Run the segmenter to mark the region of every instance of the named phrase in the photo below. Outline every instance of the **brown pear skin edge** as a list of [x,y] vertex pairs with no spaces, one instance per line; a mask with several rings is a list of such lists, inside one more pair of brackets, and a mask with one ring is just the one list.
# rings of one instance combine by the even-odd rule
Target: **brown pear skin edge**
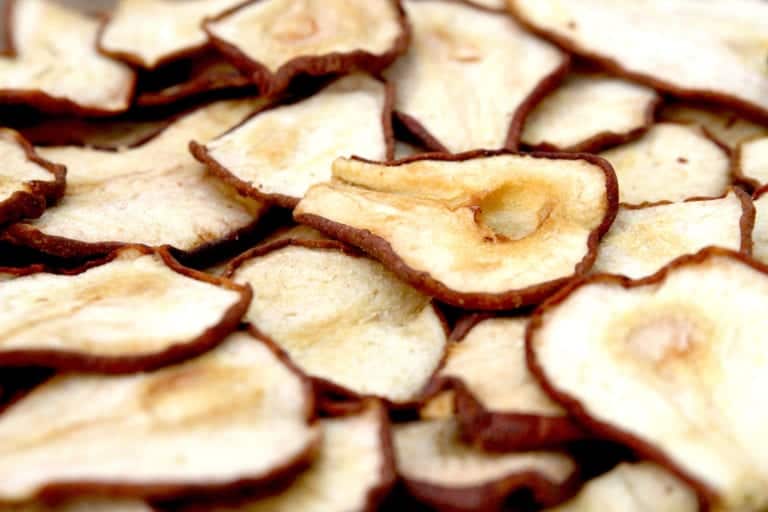
[[[205,145],[192,141],[188,144],[190,151],[197,161],[205,165],[213,174],[232,187],[242,196],[249,197],[289,209],[295,208],[301,198],[275,193],[263,193],[247,182],[239,178],[211,157]],[[381,119],[386,147],[386,160],[394,159],[395,140],[392,122],[393,108],[396,94],[394,84],[385,81],[385,101]],[[296,102],[278,102],[278,103],[266,105],[217,138],[225,136],[260,114]]]
[[630,447],[642,457],[653,461],[661,465],[694,489],[702,503],[712,503],[717,501],[717,493],[704,482],[690,475],[663,451],[652,444],[606,422],[593,418],[579,400],[567,393],[560,391],[548,378],[538,360],[534,346],[534,333],[542,325],[544,313],[560,304],[581,287],[589,284],[598,283],[616,284],[628,289],[661,283],[665,280],[668,273],[676,268],[699,263],[713,256],[724,256],[738,261],[761,273],[768,274],[768,266],[760,263],[741,253],[717,247],[708,247],[695,254],[683,256],[674,260],[653,275],[635,281],[626,277],[602,274],[585,278],[575,282],[561,290],[539,307],[532,317],[526,331],[526,356],[530,371],[545,391],[549,395],[591,432],[597,436],[622,443]]
[[[112,374],[122,374],[153,370],[199,356],[214,348],[230,334],[236,330],[250,303],[252,296],[252,292],[249,286],[242,286],[228,280],[209,275],[183,266],[176,261],[167,247],[153,249],[138,245],[128,245],[113,252],[107,257],[89,262],[77,269],[57,272],[61,275],[76,275],[112,261],[124,251],[137,251],[143,254],[157,254],[172,271],[187,277],[238,292],[241,299],[227,309],[218,323],[208,328],[194,339],[186,341],[182,340],[162,351],[156,353],[127,356],[93,356],[71,351],[54,349],[36,350],[0,350],[0,366],[37,366],[55,368],[59,370]],[[11,272],[17,275],[27,275],[44,270],[39,266],[32,269],[24,269]]]
[[23,149],[29,161],[34,163],[50,172],[54,178],[53,182],[39,181],[28,182],[29,191],[18,191],[11,195],[7,200],[0,202],[0,225],[8,224],[26,218],[36,218],[42,215],[48,204],[56,202],[64,194],[66,181],[66,167],[53,163],[40,157],[35,151],[32,145],[18,133],[8,130],[4,131]]
[[[596,155],[576,153],[520,153],[503,150],[477,150],[458,154],[431,153],[410,157],[380,164],[389,167],[427,159],[442,161],[462,161],[480,157],[486,157],[509,154],[557,160],[584,160],[600,168],[605,175],[607,211],[602,223],[590,233],[587,242],[586,254],[575,267],[573,275],[520,289],[496,294],[486,293],[461,293],[449,288],[433,278],[429,274],[409,267],[393,250],[388,242],[367,230],[357,229],[311,214],[295,214],[294,218],[297,222],[308,225],[338,240],[358,247],[382,263],[396,275],[418,290],[445,303],[465,309],[488,310],[509,310],[541,302],[571,280],[588,272],[596,259],[599,241],[611,226],[618,211],[618,184],[614,171],[609,163]],[[356,160],[372,163],[367,160],[355,157]]]
[[248,0],[242,4],[204,22],[203,27],[213,47],[259,87],[261,94],[273,97],[288,87],[293,79],[300,75],[318,76],[334,74],[345,74],[354,69],[365,70],[372,74],[377,74],[386,68],[398,57],[407,51],[411,38],[411,29],[400,0],[390,0],[396,8],[401,31],[391,47],[382,54],[374,54],[361,50],[342,53],[338,52],[315,56],[310,55],[297,57],[286,62],[274,73],[261,63],[253,60],[236,46],[214,35],[207,26],[211,23],[218,21],[259,0]]
[[138,94],[135,103],[137,107],[149,109],[169,106],[188,101],[219,99],[233,96],[245,90],[252,85],[248,79],[240,74],[233,74],[219,75],[202,73],[203,74],[180,83],[172,85],[167,88],[156,91],[145,91]]

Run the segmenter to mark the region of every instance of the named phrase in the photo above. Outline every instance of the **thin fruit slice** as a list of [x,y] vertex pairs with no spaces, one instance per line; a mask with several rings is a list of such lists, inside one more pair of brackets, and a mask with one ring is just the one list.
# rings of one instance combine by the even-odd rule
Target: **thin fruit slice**
[[721,198],[698,200],[658,205],[639,209],[622,207],[609,231],[600,243],[597,259],[593,268],[593,273],[607,273],[623,275],[635,279],[653,274],[674,259],[685,254],[692,254],[708,246],[717,246],[742,252],[749,255],[752,249],[752,232],[755,220],[755,209],[749,196],[737,187]]
[[617,191],[614,173],[603,159],[587,155],[533,155],[479,151],[456,155],[430,155],[383,164],[354,159],[338,159],[333,166],[334,182],[313,186],[293,212],[296,220],[365,250],[413,286],[450,304],[472,309],[509,309],[538,302],[574,276],[587,272],[593,263],[598,242],[613,220],[617,207]]
[[11,130],[0,128],[0,178],[0,226],[26,218],[39,217],[48,205],[59,199],[64,194],[66,169],[62,166],[44,160],[37,155],[31,145],[17,133]]
[[42,502],[25,502],[12,504],[8,503],[0,505],[0,509],[4,512],[153,512],[153,508],[141,500],[114,498],[85,498],[81,497],[54,504],[49,504]]
[[762,438],[768,423],[768,411],[762,394],[753,392],[767,385],[764,333],[768,326],[764,312],[768,304],[768,268],[739,253],[718,248],[708,248],[695,255],[680,258],[650,278],[632,281],[622,277],[599,275],[577,284],[544,305],[533,315],[527,334],[529,366],[555,400],[600,436],[630,445],[639,455],[659,463],[681,477],[718,510],[762,510],[768,506],[768,471],[764,462],[768,457]]
[[729,109],[693,103],[673,103],[664,105],[659,114],[660,119],[683,124],[690,124],[699,127],[731,150],[735,150],[742,142],[761,136],[768,136],[768,127],[754,123],[740,116]]
[[754,205],[756,212],[753,234],[753,257],[763,263],[768,264],[768,185],[757,191],[754,196]]
[[562,505],[546,510],[549,512],[698,512],[700,508],[696,495],[689,487],[661,467],[649,462],[631,463],[622,463],[607,473],[600,476],[587,483],[577,496]]
[[33,365],[66,369],[121,373],[155,368],[188,358],[209,350],[235,329],[250,303],[250,290],[225,280],[218,279],[181,267],[164,249],[156,252],[136,247],[121,249],[106,260],[67,274],[35,273],[0,282],[0,303],[6,305],[0,312],[0,365]]
[[566,78],[562,85],[540,103],[531,113],[526,122],[521,142],[532,149],[548,151],[593,152],[603,148],[632,140],[640,136],[653,124],[655,111],[660,101],[658,94],[652,89],[620,79],[602,75],[592,75],[575,73]]
[[169,498],[181,495],[223,492],[266,485],[279,478],[285,478],[303,468],[319,440],[319,431],[311,422],[314,405],[309,384],[266,344],[245,333],[235,333],[216,349],[194,360],[151,373],[112,377],[73,374],[56,377],[9,408],[0,417],[0,448],[4,455],[0,470],[0,499],[7,501],[29,500],[39,496],[64,495],[74,492],[104,493],[145,498]]
[[265,94],[273,95],[286,88],[296,75],[325,75],[359,69],[375,73],[384,69],[406,50],[409,40],[409,33],[405,16],[397,0],[252,0],[242,7],[206,23],[206,28],[214,45],[257,84]]
[[528,113],[542,96],[556,85],[567,70],[569,58],[552,45],[525,32],[503,13],[489,11],[458,2],[435,0],[421,1],[405,0],[404,5],[413,29],[413,43],[408,53],[397,61],[385,74],[398,88],[395,106],[399,119],[429,150],[458,152],[476,149],[516,148]]
[[150,120],[105,119],[54,118],[45,118],[17,129],[23,136],[33,144],[37,146],[63,146],[67,145],[86,146],[96,149],[115,150],[125,149],[138,146],[154,137],[169,125],[173,121],[168,119]]
[[130,107],[136,75],[129,67],[99,54],[96,48],[96,40],[100,22],[76,11],[65,8],[52,0],[8,0],[5,13],[6,33],[9,51],[5,56],[0,56],[0,103],[23,103],[44,111],[63,112],[87,115],[109,115],[124,111]]
[[515,491],[529,490],[538,505],[554,505],[567,498],[577,468],[569,456],[554,452],[524,452],[508,454],[494,454],[486,453],[463,443],[460,436],[457,422],[451,419],[442,419],[402,424],[394,427],[394,441],[398,471],[409,493],[419,500],[441,510],[459,511],[484,510],[496,510]]
[[33,222],[15,225],[6,232],[6,238],[15,243],[67,258],[103,253],[121,245],[133,243],[154,246],[170,245],[185,253],[199,253],[228,242],[253,229],[265,208],[261,203],[243,198],[221,183],[190,155],[187,146],[191,139],[207,141],[239,122],[258,105],[258,101],[241,100],[213,104],[183,116],[145,144],[120,152],[77,147],[39,148],[40,155],[67,166],[67,191],[59,203]]
[[738,148],[734,157],[734,177],[738,180],[747,183],[754,188],[758,188],[768,183],[768,137],[763,137],[745,142]]
[[204,146],[196,143],[192,144],[192,153],[221,178],[234,187],[244,196],[271,201],[286,207],[294,207],[310,186],[330,180],[332,163],[336,157],[357,155],[376,160],[391,159],[394,142],[391,125],[391,110],[393,90],[384,83],[365,75],[350,75],[336,81],[318,93],[304,100],[291,104],[266,108],[236,128]]
[[666,201],[680,201],[693,197],[717,197],[723,195],[731,183],[730,162],[729,155],[703,132],[694,127],[670,123],[661,123],[654,126],[638,140],[603,152],[599,155],[611,163],[618,179],[621,203],[633,205],[651,204]]
[[377,262],[361,256],[338,242],[284,240],[248,251],[232,263],[226,275],[236,282],[250,285],[254,291],[254,298],[245,319],[280,346],[303,371],[335,391],[356,395],[375,395],[394,403],[407,403],[417,400],[442,361],[447,345],[445,327],[431,300],[400,281]]
[[181,3],[171,0],[120,0],[119,4],[101,33],[99,44],[100,50],[114,57],[143,68],[155,68],[163,64],[204,51],[209,44],[206,34],[202,27],[203,20],[228,11],[243,3],[244,0],[199,0]]
[[637,0],[510,0],[509,5],[514,15],[526,25],[570,51],[596,61],[614,73],[625,76],[680,97],[716,102],[768,120],[768,74],[766,70],[764,37],[768,26],[768,4],[760,0],[716,0],[705,2],[697,0]]

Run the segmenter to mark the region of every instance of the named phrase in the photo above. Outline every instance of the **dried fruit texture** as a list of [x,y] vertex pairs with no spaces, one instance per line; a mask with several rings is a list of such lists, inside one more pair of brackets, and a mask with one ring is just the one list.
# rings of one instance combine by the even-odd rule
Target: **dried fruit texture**
[[189,154],[187,146],[190,140],[207,141],[241,120],[258,105],[258,101],[242,100],[216,103],[184,116],[146,143],[131,149],[119,152],[77,147],[39,148],[40,155],[67,166],[67,191],[59,203],[34,222],[14,225],[5,235],[11,241],[64,257],[73,257],[103,252],[125,243],[135,243],[153,246],[169,245],[188,253],[199,252],[222,243],[253,227],[265,208],[261,203],[244,199],[223,185]]
[[107,54],[144,68],[155,68],[160,65],[204,50],[209,43],[202,25],[205,19],[221,14],[243,3],[245,0],[199,0],[181,3],[171,0],[121,0],[102,33],[99,42],[100,49]]
[[257,83],[266,94],[274,94],[286,88],[294,77],[300,74],[323,75],[361,69],[373,72],[379,71],[387,66],[406,49],[409,37],[405,18],[396,0],[255,0],[224,16],[206,23],[206,28],[213,42],[222,53]]
[[618,179],[621,203],[636,205],[666,201],[680,201],[693,197],[717,197],[723,195],[731,183],[730,162],[728,154],[701,131],[693,127],[669,123],[661,123],[654,126],[638,140],[603,152],[599,155],[611,163]]
[[95,48],[100,21],[63,7],[51,0],[7,0],[5,24],[11,52],[0,58],[0,103],[25,103],[41,110],[91,115],[109,115],[127,110],[131,103],[136,74],[128,67],[99,54]]
[[236,282],[250,285],[254,291],[254,298],[245,319],[278,344],[302,370],[311,376],[358,395],[376,395],[393,402],[408,402],[418,399],[443,358],[447,343],[447,337],[443,324],[430,299],[401,282],[377,262],[349,252],[338,242],[284,242],[250,251],[234,262],[228,275]]
[[530,365],[551,395],[598,434],[631,445],[640,455],[674,470],[720,510],[760,510],[768,506],[764,445],[759,442],[768,422],[763,396],[749,391],[762,388],[766,380],[763,338],[766,327],[764,311],[768,302],[768,269],[739,254],[714,247],[680,259],[649,279],[636,281],[610,276],[597,276],[559,295],[534,314],[527,335]]
[[696,495],[689,487],[659,466],[646,462],[632,464],[623,463],[607,473],[587,483],[575,498],[557,507],[548,510],[547,512],[593,512],[597,511],[612,512],[696,512],[700,510]]
[[568,57],[553,46],[522,30],[505,14],[492,12],[458,2],[405,0],[404,4],[413,32],[413,42],[408,52],[384,73],[398,88],[395,108],[403,124],[431,150],[457,152],[475,149],[516,148],[526,116],[542,94],[554,87],[568,67]]
[[200,509],[191,509],[218,512],[331,512],[373,511],[395,481],[394,463],[388,421],[384,408],[378,405],[371,405],[360,413],[320,421],[323,438],[317,457],[309,468],[297,478],[289,488],[280,494],[230,507],[215,507]]
[[748,141],[742,144],[736,152],[734,170],[735,168],[735,176],[742,181],[749,183],[753,187],[758,188],[763,185],[768,184],[768,137],[764,137]]
[[73,275],[34,273],[0,283],[0,301],[7,306],[0,312],[0,364],[49,366],[80,370],[115,372],[127,372],[157,367],[196,355],[209,349],[235,328],[249,305],[250,291],[227,281],[209,278],[179,266],[167,253],[129,248],[120,251],[104,264],[93,266]]
[[494,454],[483,452],[461,442],[457,423],[451,419],[416,422],[394,426],[394,442],[398,471],[409,493],[419,500],[442,510],[460,511],[465,510],[495,510],[513,493],[524,489],[531,491],[537,504],[542,505],[556,504],[566,497],[568,488],[575,471],[575,465],[569,457],[555,452],[525,452],[506,454]]
[[0,128],[0,160],[3,164],[0,168],[0,226],[27,217],[39,217],[48,205],[54,202],[64,193],[66,169],[38,157],[29,143],[14,131]]
[[461,155],[430,155],[425,158],[380,164],[355,159],[335,161],[333,169],[334,182],[313,186],[294,211],[295,220],[309,225],[345,242],[358,246],[378,259],[412,285],[450,304],[475,309],[508,309],[539,301],[574,275],[583,273],[591,267],[598,241],[613,220],[617,206],[617,192],[614,174],[603,160],[589,156],[540,156],[487,152],[474,152]]
[[142,501],[130,499],[90,498],[78,498],[55,504],[46,504],[42,502],[26,502],[14,504],[3,504],[1,507],[4,512],[153,512],[152,508]]
[[693,104],[679,103],[674,103],[663,106],[659,114],[662,120],[698,126],[733,151],[743,142],[761,136],[768,136],[768,128],[752,122],[734,113],[728,109]]
[[569,76],[560,87],[542,101],[531,113],[526,122],[522,137],[522,143],[530,148],[549,151],[593,152],[605,147],[637,138],[653,123],[655,109],[661,99],[653,89],[623,80],[601,75],[575,74]]
[[755,223],[753,233],[753,254],[754,258],[768,265],[768,193],[768,187],[764,187],[757,191],[754,197],[754,204],[756,212]]
[[88,120],[72,118],[66,118],[60,119],[50,118],[19,128],[20,133],[33,144],[39,146],[52,146],[77,145],[100,149],[125,149],[140,145],[154,137],[172,122],[168,120],[126,120],[106,119]]
[[383,83],[365,75],[351,75],[337,81],[311,97],[299,102],[263,110],[240,126],[203,146],[199,144],[193,145],[193,152],[198,159],[209,166],[215,173],[245,196],[271,201],[292,208],[312,185],[330,180],[332,163],[336,157],[357,155],[376,160],[385,160],[390,157],[393,142],[391,124],[391,90]]
[[617,1],[610,0],[510,0],[509,5],[513,13],[529,27],[577,54],[595,60],[615,73],[626,75],[640,82],[681,97],[712,101],[768,119],[768,76],[765,69],[765,50],[764,35],[768,25],[768,4],[759,0],[719,0],[703,3],[696,0],[681,0],[671,3],[664,0]]
[[118,377],[108,377],[76,374],[54,378],[5,411],[0,420],[0,447],[4,454],[1,470],[0,498],[6,501],[31,499],[42,493],[90,492],[165,499],[189,492],[220,492],[238,487],[262,485],[294,472],[303,465],[319,440],[319,430],[309,422],[313,405],[310,389],[302,378],[285,364],[275,352],[246,333],[235,333],[218,348],[192,361],[155,372]]
[[601,241],[593,272],[619,274],[635,279],[653,274],[674,259],[685,254],[692,254],[708,246],[718,246],[750,254],[752,246],[751,239],[755,216],[755,209],[749,196],[739,189],[734,189],[723,198],[672,203],[637,209],[621,208],[610,230]]

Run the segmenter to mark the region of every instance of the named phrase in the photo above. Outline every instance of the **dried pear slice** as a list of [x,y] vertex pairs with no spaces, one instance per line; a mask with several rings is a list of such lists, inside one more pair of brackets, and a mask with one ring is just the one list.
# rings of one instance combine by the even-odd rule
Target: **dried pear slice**
[[442,320],[431,300],[400,281],[377,262],[351,251],[338,242],[285,240],[252,249],[234,261],[226,275],[236,282],[250,285],[254,291],[254,297],[245,319],[280,346],[303,371],[319,381],[323,387],[349,395],[375,395],[396,404],[405,404],[418,400],[443,358],[447,345],[447,334]]
[[762,188],[755,193],[753,202],[756,212],[753,234],[753,257],[764,264],[768,264],[768,186]]
[[531,35],[520,28],[505,14],[482,9],[458,2],[405,0],[404,4],[413,32],[413,42],[409,51],[384,73],[398,87],[395,109],[402,124],[430,150],[458,152],[476,149],[516,149],[527,114],[545,93],[554,88],[567,71],[569,57],[550,44]]
[[618,179],[621,204],[640,205],[669,201],[680,201],[693,197],[717,197],[723,195],[731,183],[730,160],[728,154],[702,131],[694,127],[670,123],[661,123],[654,126],[638,140],[603,152],[599,155],[611,163]]
[[700,508],[696,495],[689,487],[661,467],[649,462],[631,463],[622,463],[607,473],[600,476],[587,483],[577,496],[562,505],[549,509],[545,512],[698,512]]
[[136,78],[131,68],[99,54],[95,46],[100,22],[74,10],[68,9],[51,0],[7,0],[5,14],[7,49],[6,55],[0,55],[0,103],[23,103],[44,111],[73,113],[84,115],[110,115],[124,111],[130,107]]
[[768,183],[768,137],[763,137],[745,142],[737,148],[734,158],[734,176],[737,180],[747,183],[754,188],[758,188]]
[[365,250],[414,287],[449,304],[472,309],[509,309],[538,302],[574,276],[587,272],[593,263],[599,239],[611,224],[617,208],[617,191],[614,173],[603,159],[587,155],[533,155],[479,151],[456,155],[432,155],[383,164],[354,159],[338,159],[333,166],[334,182],[313,186],[293,212],[296,220]]
[[87,498],[81,497],[54,504],[49,504],[39,501],[16,503],[8,503],[0,504],[0,510],[3,512],[153,512],[153,508],[144,502],[139,500],[124,498]]
[[207,141],[236,124],[258,105],[258,101],[240,100],[215,103],[182,117],[149,141],[139,146],[119,152],[77,147],[39,148],[39,154],[67,166],[67,191],[57,205],[48,209],[38,220],[12,226],[4,235],[9,241],[67,258],[103,253],[125,244],[142,244],[152,246],[170,245],[183,253],[200,253],[235,239],[254,229],[265,208],[261,203],[241,197],[208,173],[206,168],[190,155],[187,146],[191,139]]
[[768,477],[764,462],[768,454],[760,440],[768,422],[768,413],[761,395],[744,390],[758,390],[767,384],[763,342],[766,324],[764,312],[768,301],[768,269],[743,255],[720,248],[708,248],[695,255],[680,258],[650,278],[634,281],[621,277],[600,275],[580,283],[549,301],[534,314],[527,332],[529,365],[552,397],[599,435],[626,443],[642,456],[665,466],[693,487],[718,510],[761,510],[768,506]]
[[506,454],[493,454],[484,452],[462,443],[457,422],[451,419],[440,419],[397,425],[393,429],[394,444],[399,473],[409,493],[421,501],[442,510],[460,511],[481,510],[496,510],[504,500],[516,491],[529,490],[538,505],[555,505],[568,496],[577,469],[571,457],[555,452],[525,452]]
[[205,19],[224,13],[242,4],[245,0],[197,0],[180,4],[172,0],[120,0],[114,12],[101,33],[99,41],[99,49],[109,55],[139,67],[151,69],[175,60],[204,51],[210,43],[202,25]]
[[107,119],[47,118],[26,126],[19,128],[19,132],[31,143],[37,146],[63,146],[67,145],[86,146],[96,149],[117,150],[138,146],[150,140],[167,127],[173,121],[167,119],[147,120]]
[[154,372],[117,377],[74,374],[54,378],[5,411],[0,418],[0,450],[4,454],[0,472],[0,499],[7,501],[29,500],[37,497],[91,492],[145,498],[169,498],[181,495],[216,493],[264,485],[302,469],[319,440],[319,431],[311,422],[314,407],[310,385],[271,348],[246,333],[234,333],[217,348],[191,361]]
[[660,102],[660,97],[653,89],[610,76],[574,73],[568,76],[561,86],[543,100],[531,113],[526,121],[521,140],[524,145],[532,149],[548,151],[594,152],[606,147],[630,141],[640,136],[653,124],[655,111]]
[[755,209],[749,196],[737,187],[721,198],[697,200],[659,205],[639,209],[622,207],[610,229],[600,243],[597,259],[592,270],[596,273],[620,274],[635,279],[651,275],[677,257],[687,254],[692,254],[708,246],[718,246],[750,254],[752,249],[752,232],[755,220]]
[[117,251],[106,260],[67,274],[35,273],[0,282],[0,302],[6,305],[0,312],[0,365],[32,365],[76,370],[121,373],[155,368],[176,362],[209,350],[235,329],[250,304],[250,290],[225,280],[217,279],[182,267],[164,250],[154,252],[138,246]]
[[693,103],[674,103],[663,106],[659,114],[661,120],[698,126],[719,142],[734,151],[742,142],[761,136],[768,136],[768,127],[754,123],[738,115],[729,109],[714,107],[710,105],[700,105]]
[[366,75],[350,75],[336,81],[318,93],[302,101],[264,109],[238,127],[205,145],[192,143],[192,151],[197,159],[245,196],[270,201],[289,208],[294,207],[310,186],[330,180],[332,163],[336,157],[358,155],[375,160],[391,159],[394,142],[391,125],[392,87]]
[[48,205],[59,199],[64,194],[66,169],[62,166],[44,160],[37,155],[31,145],[17,133],[11,130],[0,128],[0,178],[0,226],[26,218],[40,217]]
[[534,31],[575,53],[598,62],[610,71],[680,97],[714,102],[768,120],[768,74],[766,70],[765,33],[768,28],[768,4],[760,0],[716,0],[702,3],[698,0],[620,0],[509,0],[509,6],[516,17]]
[[287,87],[293,78],[299,75],[325,75],[359,69],[374,72],[381,71],[406,50],[410,38],[408,24],[398,0],[252,0],[240,8],[207,22],[205,26],[214,45],[234,64],[258,84],[264,94],[273,95]]

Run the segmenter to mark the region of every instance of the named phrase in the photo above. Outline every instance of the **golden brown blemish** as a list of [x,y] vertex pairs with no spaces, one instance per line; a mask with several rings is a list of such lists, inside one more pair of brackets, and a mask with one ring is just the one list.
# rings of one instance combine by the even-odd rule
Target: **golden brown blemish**
[[689,161],[687,158],[683,157],[678,157],[677,160],[679,163],[684,164],[688,163]]
[[306,13],[300,13],[283,17],[275,24],[272,33],[275,39],[282,42],[289,43],[300,41],[310,37],[317,33],[318,27],[317,23],[313,17]]
[[483,55],[481,50],[476,45],[469,41],[460,38],[448,28],[440,27],[433,31],[435,38],[444,49],[450,59],[459,62],[476,62],[482,60]]

